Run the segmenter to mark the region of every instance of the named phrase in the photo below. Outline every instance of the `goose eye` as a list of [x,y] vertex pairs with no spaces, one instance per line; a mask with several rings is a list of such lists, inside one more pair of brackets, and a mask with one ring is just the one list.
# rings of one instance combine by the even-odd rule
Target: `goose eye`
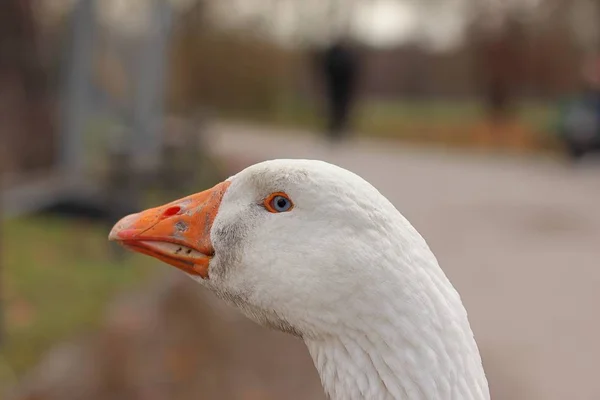
[[280,213],[289,211],[293,208],[293,204],[285,193],[273,193],[266,199],[264,204],[266,208],[269,212],[276,213]]

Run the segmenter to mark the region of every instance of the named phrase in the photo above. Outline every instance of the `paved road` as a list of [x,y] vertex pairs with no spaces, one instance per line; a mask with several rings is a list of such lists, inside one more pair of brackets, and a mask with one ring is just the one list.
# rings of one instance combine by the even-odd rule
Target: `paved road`
[[495,399],[537,399],[552,400],[600,398],[600,381],[597,377],[600,352],[600,167],[573,168],[559,161],[486,156],[463,153],[425,150],[382,141],[355,141],[333,149],[309,135],[283,135],[260,128],[231,125],[214,125],[206,136],[214,152],[224,156],[237,169],[261,160],[276,158],[315,158],[327,160],[354,171],[372,183],[398,207],[427,239],[443,267],[464,298],[483,357]]

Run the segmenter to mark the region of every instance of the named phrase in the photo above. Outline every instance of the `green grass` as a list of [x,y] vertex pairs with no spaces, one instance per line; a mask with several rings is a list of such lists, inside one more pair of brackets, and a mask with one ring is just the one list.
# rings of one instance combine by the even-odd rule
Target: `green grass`
[[30,217],[4,222],[2,234],[4,303],[7,336],[2,349],[0,363],[0,387],[10,383],[36,364],[42,354],[57,342],[71,336],[93,330],[99,324],[106,305],[117,292],[139,285],[156,270],[144,257],[127,255],[122,263],[111,258],[108,251],[107,227],[94,224],[86,224],[47,217]]
[[[470,100],[443,100],[435,101],[401,101],[364,101],[358,105],[353,116],[353,128],[360,136],[404,140],[418,142],[465,145],[471,141],[469,129],[485,120],[484,110],[479,102]],[[312,104],[306,101],[282,101],[273,112],[237,114],[232,117],[244,118],[263,123],[269,123],[287,127],[299,127],[308,129],[316,133],[322,132],[324,125],[323,116],[318,104]],[[552,131],[557,115],[557,108],[549,103],[530,101],[522,101],[518,103],[517,120],[534,135],[534,140],[539,143],[541,148],[551,147],[556,138]]]

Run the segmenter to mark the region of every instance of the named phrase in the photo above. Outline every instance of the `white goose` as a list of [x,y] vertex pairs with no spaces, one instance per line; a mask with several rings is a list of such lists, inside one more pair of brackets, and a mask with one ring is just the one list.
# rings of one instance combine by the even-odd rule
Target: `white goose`
[[297,336],[305,342],[317,368],[326,393],[332,400],[375,399],[474,399],[489,399],[490,395],[479,352],[460,297],[443,272],[423,238],[386,198],[362,178],[346,170],[324,162],[308,160],[274,160],[253,165],[209,190],[124,218],[115,225],[108,237],[135,251],[152,256],[181,269],[259,323]]

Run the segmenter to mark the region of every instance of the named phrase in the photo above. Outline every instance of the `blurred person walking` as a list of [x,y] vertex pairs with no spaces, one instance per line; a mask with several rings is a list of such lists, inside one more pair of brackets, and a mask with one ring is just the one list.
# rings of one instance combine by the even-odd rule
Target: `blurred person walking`
[[354,101],[356,97],[356,90],[358,78],[358,57],[351,47],[347,40],[342,39],[334,42],[326,49],[320,61],[320,70],[321,74],[324,79],[327,104],[328,136],[331,141],[339,141],[346,133],[349,123],[349,118]]

